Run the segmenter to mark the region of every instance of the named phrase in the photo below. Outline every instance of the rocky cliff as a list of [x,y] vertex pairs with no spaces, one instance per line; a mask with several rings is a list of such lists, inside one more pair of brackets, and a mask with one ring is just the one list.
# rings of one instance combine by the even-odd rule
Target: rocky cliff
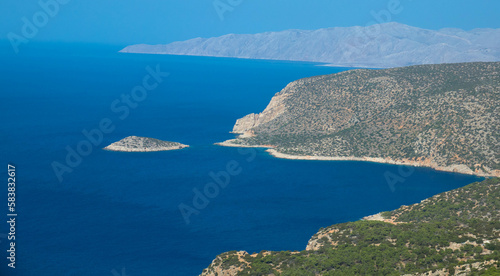
[[308,159],[331,157],[358,160],[371,160],[431,167],[438,169],[483,175],[500,175],[500,62],[488,63],[468,63],[414,66],[380,70],[353,70],[331,75],[313,77],[295,81],[274,96],[266,109],[261,113],[248,115],[236,122],[232,132],[243,134],[235,140],[227,141],[225,145],[253,146],[264,145],[274,147],[273,152],[278,155]]

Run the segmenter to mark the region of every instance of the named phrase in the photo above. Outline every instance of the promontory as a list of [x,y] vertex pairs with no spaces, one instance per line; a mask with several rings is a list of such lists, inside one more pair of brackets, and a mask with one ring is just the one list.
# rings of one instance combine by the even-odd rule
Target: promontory
[[440,170],[488,176],[500,176],[500,62],[480,62],[476,63],[464,63],[414,66],[379,70],[358,69],[335,74],[312,77],[294,81],[274,96],[265,110],[258,114],[250,114],[238,120],[232,129],[240,137],[220,144],[228,146],[258,146],[269,147],[272,154],[278,157],[296,159],[340,160],[361,160],[430,167]]
[[144,152],[165,151],[183,149],[189,146],[180,143],[167,141],[163,141],[158,139],[143,137],[129,136],[104,148],[106,150],[114,151],[131,152]]

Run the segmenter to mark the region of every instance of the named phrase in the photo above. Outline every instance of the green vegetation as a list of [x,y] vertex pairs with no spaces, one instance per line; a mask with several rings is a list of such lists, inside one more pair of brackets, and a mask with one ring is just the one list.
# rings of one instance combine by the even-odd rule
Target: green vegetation
[[494,178],[435,196],[417,204],[402,207],[396,210],[384,213],[384,217],[392,219],[393,223],[378,221],[360,221],[337,224],[320,230],[309,242],[308,249],[300,252],[274,252],[264,251],[258,254],[249,255],[245,252],[238,252],[244,261],[240,261],[237,252],[230,252],[220,255],[205,272],[206,276],[223,262],[222,270],[235,269],[231,275],[378,275],[396,275],[411,274],[416,275],[430,271],[442,270],[444,274],[464,272],[468,275],[499,275],[500,255],[500,178]]
[[[417,221],[421,222],[440,221],[454,219],[464,223],[467,219],[468,222],[480,221],[483,222],[484,227],[488,226],[496,229],[500,229],[500,193],[498,189],[498,178],[493,178],[479,183],[475,183],[456,190],[451,191],[437,195],[418,204],[407,207],[403,207],[393,211],[384,213],[385,217],[393,217],[398,222],[413,222]],[[493,229],[487,229],[487,232],[490,231]]]

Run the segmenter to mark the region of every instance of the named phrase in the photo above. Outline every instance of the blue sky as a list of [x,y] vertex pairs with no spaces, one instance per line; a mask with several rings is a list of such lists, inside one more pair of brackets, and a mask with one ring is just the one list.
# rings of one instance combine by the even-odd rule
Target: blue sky
[[[467,1],[463,0],[360,0],[356,1],[340,0],[147,0],[143,1],[115,0],[84,1],[78,0],[43,0],[39,1],[17,0],[2,0],[0,4],[0,40],[6,40],[9,36],[18,35],[22,37],[22,30],[27,21],[31,23],[38,19],[38,26],[29,41],[80,42],[125,45],[139,43],[157,44],[189,39],[196,37],[207,37],[218,36],[229,33],[253,33],[291,29],[315,29],[329,27],[340,27],[371,24],[380,21],[390,20],[422,28],[435,29],[450,27],[468,30],[475,28],[500,28],[500,20],[498,14],[500,10],[500,1],[494,0]],[[44,9],[40,3],[48,3],[50,15]],[[219,7],[219,14],[216,9],[214,3]],[[387,16],[377,18],[377,14]]]

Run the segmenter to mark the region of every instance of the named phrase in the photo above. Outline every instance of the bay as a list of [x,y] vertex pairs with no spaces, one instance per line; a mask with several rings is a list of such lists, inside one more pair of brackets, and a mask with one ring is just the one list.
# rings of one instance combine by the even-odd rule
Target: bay
[[[418,202],[435,194],[457,188],[482,179],[477,177],[436,171],[426,168],[417,168],[392,190],[385,177],[387,172],[401,175],[408,167],[364,162],[341,161],[335,162],[286,160],[273,158],[262,149],[245,150],[212,145],[233,137],[229,132],[237,119],[247,114],[263,111],[273,95],[295,79],[339,72],[349,69],[318,66],[313,63],[180,56],[120,54],[117,47],[94,45],[27,44],[18,55],[2,50],[0,69],[2,124],[0,139],[0,154],[5,166],[10,162],[16,165],[16,200],[17,214],[16,252],[17,268],[13,271],[0,268],[10,275],[126,275],[199,275],[219,253],[232,250],[245,250],[251,253],[263,250],[304,250],[308,240],[319,228],[342,222],[357,220],[364,216]],[[144,153],[126,153],[103,151],[104,146],[130,135],[150,137],[187,144],[192,147],[179,151]],[[81,132],[96,130],[103,118],[112,122],[113,131],[103,134],[101,141],[68,172],[64,173],[60,182],[53,168],[54,161],[66,166],[68,153],[89,139]],[[127,116],[113,110],[112,104],[130,94],[151,71],[158,70],[170,73],[134,107],[129,106]],[[236,165],[238,173],[220,178],[226,186],[212,191],[212,197],[200,201],[198,194],[215,182],[213,175],[226,176],[229,164]],[[185,217],[178,206],[192,206],[197,212]],[[7,240],[0,237],[3,260],[7,257]],[[0,233],[8,233],[8,224],[2,223]],[[2,197],[0,204],[6,207],[6,197]]]

